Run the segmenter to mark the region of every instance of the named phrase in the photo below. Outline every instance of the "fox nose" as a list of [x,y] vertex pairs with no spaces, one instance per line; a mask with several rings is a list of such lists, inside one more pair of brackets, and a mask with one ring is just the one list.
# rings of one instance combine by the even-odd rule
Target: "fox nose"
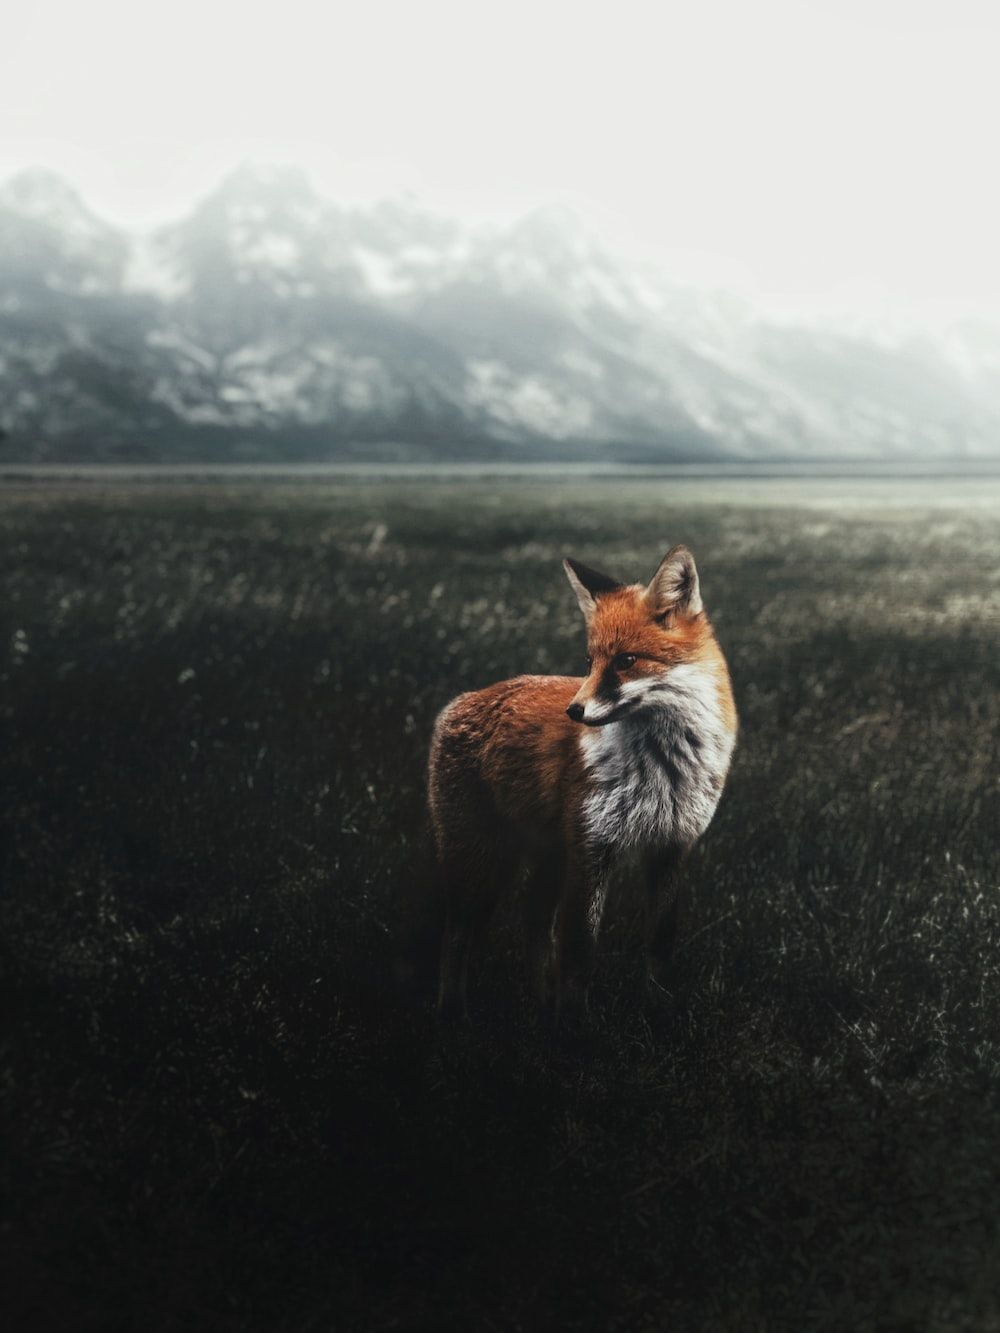
[[585,710],[582,704],[575,702],[569,705],[566,711],[569,717],[577,723],[583,719]]

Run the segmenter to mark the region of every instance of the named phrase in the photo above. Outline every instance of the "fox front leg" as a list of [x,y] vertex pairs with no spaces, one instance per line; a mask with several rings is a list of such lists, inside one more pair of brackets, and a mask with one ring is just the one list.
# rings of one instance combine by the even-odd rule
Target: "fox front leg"
[[686,899],[685,885],[680,871],[688,849],[683,847],[671,846],[648,854],[645,867],[646,889],[646,945],[649,974],[654,983],[663,985],[676,944]]
[[555,1019],[577,1020],[586,1015],[588,995],[607,892],[610,865],[607,852],[584,847],[573,850],[568,856],[563,891],[555,918]]
[[525,959],[529,991],[540,1008],[545,1009],[552,1001],[554,920],[565,876],[565,856],[561,846],[550,846],[536,856],[530,867],[523,903],[523,916]]

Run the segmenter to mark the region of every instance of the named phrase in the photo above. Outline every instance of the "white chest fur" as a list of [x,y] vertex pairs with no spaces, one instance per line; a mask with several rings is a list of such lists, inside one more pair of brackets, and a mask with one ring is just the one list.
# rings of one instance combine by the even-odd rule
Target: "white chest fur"
[[632,700],[632,708],[620,721],[581,731],[580,744],[592,785],[583,810],[587,834],[596,844],[631,850],[694,843],[708,827],[717,806],[731,758],[734,737],[722,718],[715,681],[706,670],[687,664],[676,667],[663,676],[633,682],[623,688],[621,698]]

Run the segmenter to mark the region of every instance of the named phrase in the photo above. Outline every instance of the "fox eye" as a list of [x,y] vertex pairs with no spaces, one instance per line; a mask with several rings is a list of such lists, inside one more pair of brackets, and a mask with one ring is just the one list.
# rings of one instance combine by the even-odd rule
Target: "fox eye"
[[620,653],[612,661],[612,668],[617,672],[625,671],[634,666],[637,659],[635,654],[628,653]]

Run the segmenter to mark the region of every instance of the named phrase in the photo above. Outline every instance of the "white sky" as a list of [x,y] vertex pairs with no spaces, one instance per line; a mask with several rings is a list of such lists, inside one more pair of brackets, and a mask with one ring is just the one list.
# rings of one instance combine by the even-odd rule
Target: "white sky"
[[410,191],[427,204],[472,219],[510,217],[540,202],[568,201],[617,244],[661,257],[680,278],[752,290],[781,309],[851,309],[945,318],[968,310],[1000,317],[1000,5],[962,0],[688,0],[647,4],[450,0],[255,3],[251,0],[175,0],[169,5],[131,0],[37,0],[5,15],[0,50],[0,178],[25,165],[47,165],[73,178],[94,210],[114,221],[146,225],[179,214],[241,160],[302,163],[322,192],[347,203]]

